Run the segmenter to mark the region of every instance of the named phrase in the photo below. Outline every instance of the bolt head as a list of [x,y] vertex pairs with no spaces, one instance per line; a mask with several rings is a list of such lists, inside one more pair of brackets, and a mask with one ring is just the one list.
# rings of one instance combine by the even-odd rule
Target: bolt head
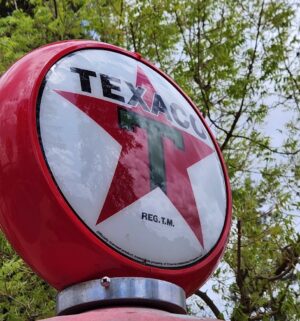
[[111,280],[109,277],[105,276],[106,277],[101,278],[100,283],[103,287],[108,288],[110,286]]

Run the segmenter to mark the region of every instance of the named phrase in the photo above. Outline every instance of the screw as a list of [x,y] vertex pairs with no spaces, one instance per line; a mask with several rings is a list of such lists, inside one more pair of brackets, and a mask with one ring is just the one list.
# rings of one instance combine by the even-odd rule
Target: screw
[[136,52],[133,53],[136,58],[140,60],[142,59],[142,55],[140,53]]
[[105,276],[104,277],[100,279],[100,283],[103,287],[108,288],[110,286],[111,280],[109,277]]

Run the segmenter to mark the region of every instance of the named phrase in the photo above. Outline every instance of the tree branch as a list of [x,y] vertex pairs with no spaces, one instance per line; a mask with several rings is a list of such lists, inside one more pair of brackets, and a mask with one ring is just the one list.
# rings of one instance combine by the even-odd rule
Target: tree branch
[[132,22],[129,23],[129,24],[131,36],[132,37],[132,41],[135,53],[136,52],[138,51],[137,47],[135,34],[134,29]]
[[177,25],[178,26],[186,49],[191,58],[193,57],[191,49],[189,44],[186,38],[183,26],[182,25],[180,18],[177,12],[178,11],[174,11],[175,16]]
[[58,17],[58,11],[57,4],[56,0],[53,0],[54,8],[54,16],[56,20]]
[[239,219],[237,222],[237,264],[236,281],[238,288],[239,286],[240,298],[241,306],[242,310],[245,314],[249,314],[251,312],[251,308],[249,294],[247,291],[246,287],[244,286],[244,282],[247,276],[248,276],[248,272],[246,268],[242,268],[242,255],[241,251],[242,247],[242,221]]
[[237,222],[237,232],[238,230],[237,237],[238,235],[237,244],[237,275],[236,277],[238,286],[241,288],[243,287],[241,272],[241,238],[242,234],[241,229],[241,221],[240,218]]
[[221,320],[225,320],[223,315],[216,305],[215,304],[207,294],[208,293],[203,292],[199,290],[195,293],[195,294],[201,298],[207,305],[211,310],[214,313],[215,317]]
[[19,10],[18,9],[17,1],[16,0],[12,1],[14,2],[15,10]]
[[224,141],[222,145],[221,146],[221,150],[223,150],[226,148],[229,141],[232,137],[234,131],[240,118],[243,113],[244,109],[244,105],[246,97],[249,80],[253,72],[254,63],[256,58],[258,45],[258,40],[260,35],[262,23],[262,19],[264,8],[264,2],[263,0],[259,16],[257,30],[254,49],[252,54],[248,68],[248,71],[246,77],[246,82],[244,86],[243,92],[243,96],[241,101],[239,109],[235,115],[232,124]]
[[[262,276],[257,276],[257,279],[259,279],[271,281],[275,281],[283,279],[286,276],[293,270],[300,261],[300,251],[296,247],[292,245],[287,245],[282,251],[282,261],[280,265],[279,265],[274,273],[274,275],[270,277]],[[297,240],[296,245],[300,240],[300,235]]]
[[278,280],[283,279],[283,277],[287,275],[293,268],[293,266],[291,266],[286,269],[286,270],[279,274],[272,277],[268,277],[258,276],[257,279],[266,280],[270,281],[270,282]]
[[236,134],[232,134],[231,137],[234,138],[238,138],[245,139],[251,142],[252,143],[257,145],[274,153],[282,155],[295,155],[299,153],[300,151],[300,149],[293,152],[289,152],[279,151],[268,146],[267,145],[260,142],[249,137],[241,135]]
[[297,95],[298,94],[300,94],[300,88],[298,83],[291,71],[289,67],[286,63],[287,62],[284,62],[285,66],[286,69],[290,77],[296,88],[298,92],[298,93],[296,92],[294,87],[292,87],[293,96],[297,107],[298,111],[300,111],[299,101]]

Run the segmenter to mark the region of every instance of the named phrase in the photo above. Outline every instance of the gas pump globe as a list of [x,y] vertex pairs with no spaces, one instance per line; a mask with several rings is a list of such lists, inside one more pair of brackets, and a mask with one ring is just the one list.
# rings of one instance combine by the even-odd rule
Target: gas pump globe
[[[214,138],[198,109],[182,90],[170,78],[139,55],[108,44],[91,41],[66,41],[48,45],[33,51],[14,64],[0,80],[0,179],[1,183],[0,202],[0,225],[11,244],[33,270],[59,291],[57,309],[59,315],[69,314],[64,320],[110,320],[111,314],[132,312],[132,319],[178,318],[161,311],[148,311],[145,306],[175,313],[185,313],[185,297],[190,295],[206,281],[215,269],[223,253],[230,228],[231,212],[231,197],[228,177],[222,155]],[[141,306],[139,315],[129,308],[110,308],[116,306]],[[95,312],[82,312],[103,307],[101,317]]]

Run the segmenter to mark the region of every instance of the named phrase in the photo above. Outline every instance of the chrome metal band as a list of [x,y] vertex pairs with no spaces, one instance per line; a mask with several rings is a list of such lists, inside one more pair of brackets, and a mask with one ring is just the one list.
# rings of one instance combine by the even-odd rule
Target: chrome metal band
[[139,306],[150,307],[165,310],[173,313],[186,314],[186,298],[184,290],[175,284],[160,280],[147,278],[111,278],[105,277],[101,279],[84,282],[67,288],[59,293],[57,297],[57,315],[75,314],[105,306]]

